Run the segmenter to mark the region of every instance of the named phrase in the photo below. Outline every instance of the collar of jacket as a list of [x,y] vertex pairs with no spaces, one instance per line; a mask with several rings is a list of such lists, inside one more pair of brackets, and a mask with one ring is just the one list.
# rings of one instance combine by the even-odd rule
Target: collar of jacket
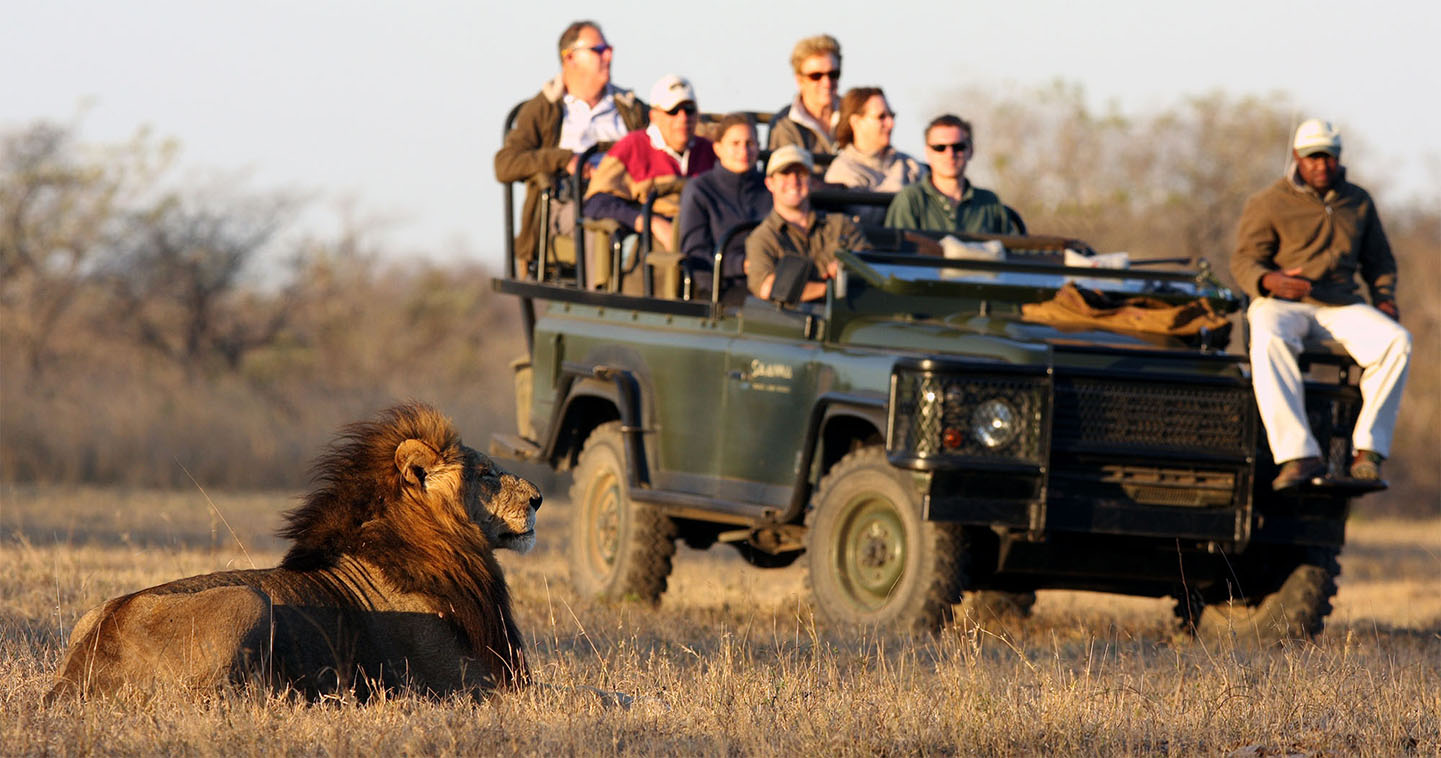
[[[1295,192],[1324,200],[1325,198],[1304,182],[1300,176],[1298,161],[1293,157],[1288,159],[1284,173],[1284,177],[1287,181],[1287,186]],[[1327,194],[1336,193],[1346,182],[1346,166],[1338,166],[1337,179]]]
[[790,106],[787,116],[792,120],[820,134],[832,137],[839,119],[839,108],[833,108],[829,127],[825,127],[806,110],[798,93]]
[[[562,99],[566,92],[562,75],[558,73],[554,78],[544,83],[541,89],[542,96],[551,103],[559,103]],[[636,97],[633,91],[620,88],[612,84],[607,84],[606,94],[612,95],[618,106],[633,107],[636,102]]]
[[651,146],[655,149],[661,151],[674,158],[680,166],[682,176],[687,175],[689,154],[695,142],[694,135],[690,138],[683,153],[675,151],[668,146],[656,124],[651,124],[646,127],[646,133],[649,138]]

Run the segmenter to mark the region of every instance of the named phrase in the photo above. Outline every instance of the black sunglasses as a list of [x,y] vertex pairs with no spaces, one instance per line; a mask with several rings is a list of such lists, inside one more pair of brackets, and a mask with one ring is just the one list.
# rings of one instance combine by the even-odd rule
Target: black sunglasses
[[941,153],[949,151],[953,151],[957,153],[961,153],[970,149],[971,145],[970,140],[964,140],[956,143],[946,144],[932,144],[928,145],[929,149],[936,152]]
[[683,102],[664,112],[670,115],[674,116],[682,112],[688,115],[693,115],[698,111],[696,104],[691,102]]
[[566,53],[572,53],[584,50],[588,50],[600,56],[606,52],[614,49],[606,43],[602,43],[595,46],[578,45],[569,49]]
[[833,70],[825,71],[808,72],[803,74],[812,81],[819,81],[823,78],[828,78],[834,81],[838,81],[841,75],[841,70],[838,68]]

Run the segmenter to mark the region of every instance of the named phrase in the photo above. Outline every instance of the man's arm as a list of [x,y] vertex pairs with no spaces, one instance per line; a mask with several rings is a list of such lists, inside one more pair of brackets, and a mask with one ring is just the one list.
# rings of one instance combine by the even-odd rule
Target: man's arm
[[1260,297],[1270,293],[1263,287],[1262,280],[1267,274],[1276,272],[1274,261],[1279,242],[1276,231],[1258,196],[1254,196],[1246,201],[1238,226],[1237,242],[1230,261],[1230,270],[1239,287],[1252,297]]
[[1358,256],[1362,278],[1366,283],[1374,306],[1395,320],[1399,320],[1399,311],[1395,298],[1398,269],[1388,240],[1373,202],[1368,202],[1366,213],[1362,220],[1364,227]]
[[517,117],[514,128],[506,135],[502,148],[495,155],[494,166],[497,179],[502,182],[524,181],[538,174],[555,173],[565,168],[574,155],[570,150],[562,148],[544,148],[545,136],[543,131],[546,127],[540,115],[541,106],[534,99],[524,105]]
[[747,276],[747,285],[750,292],[758,297],[768,299],[774,283],[775,256],[769,251],[766,236],[761,228],[757,228],[747,239],[745,246],[746,255],[744,268]]

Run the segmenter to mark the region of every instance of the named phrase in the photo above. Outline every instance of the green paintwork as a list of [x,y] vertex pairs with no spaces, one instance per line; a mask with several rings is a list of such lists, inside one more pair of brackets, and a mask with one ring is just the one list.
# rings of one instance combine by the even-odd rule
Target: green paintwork
[[[893,365],[901,357],[973,361],[977,365],[1066,366],[1236,377],[1238,369],[1228,362],[1186,357],[1189,353],[1174,339],[1097,331],[1065,331],[1019,320],[1019,303],[1051,296],[1055,289],[994,283],[985,277],[1004,275],[983,272],[969,279],[904,281],[843,252],[848,277],[839,296],[834,287],[826,302],[788,309],[754,299],[716,319],[558,302],[543,304],[534,333],[534,417],[538,429],[547,429],[555,412],[561,362],[626,369],[640,380],[645,397],[644,440],[653,460],[652,485],[660,489],[775,507],[788,501],[801,466],[804,441],[817,399],[830,392],[885,401]],[[1072,352],[1071,345],[1120,347],[1112,353]],[[1235,308],[1222,294],[1210,293],[1224,311]]]

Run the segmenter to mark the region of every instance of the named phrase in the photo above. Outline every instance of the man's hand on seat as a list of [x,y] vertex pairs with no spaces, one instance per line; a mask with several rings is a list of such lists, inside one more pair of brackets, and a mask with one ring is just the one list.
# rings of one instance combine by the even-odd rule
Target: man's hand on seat
[[1394,300],[1387,300],[1376,303],[1375,307],[1393,320],[1399,323],[1399,308]]
[[1262,287],[1270,294],[1281,299],[1292,300],[1299,300],[1310,294],[1312,287],[1311,280],[1298,276],[1302,269],[1298,267],[1282,271],[1272,271],[1263,276],[1261,282]]

